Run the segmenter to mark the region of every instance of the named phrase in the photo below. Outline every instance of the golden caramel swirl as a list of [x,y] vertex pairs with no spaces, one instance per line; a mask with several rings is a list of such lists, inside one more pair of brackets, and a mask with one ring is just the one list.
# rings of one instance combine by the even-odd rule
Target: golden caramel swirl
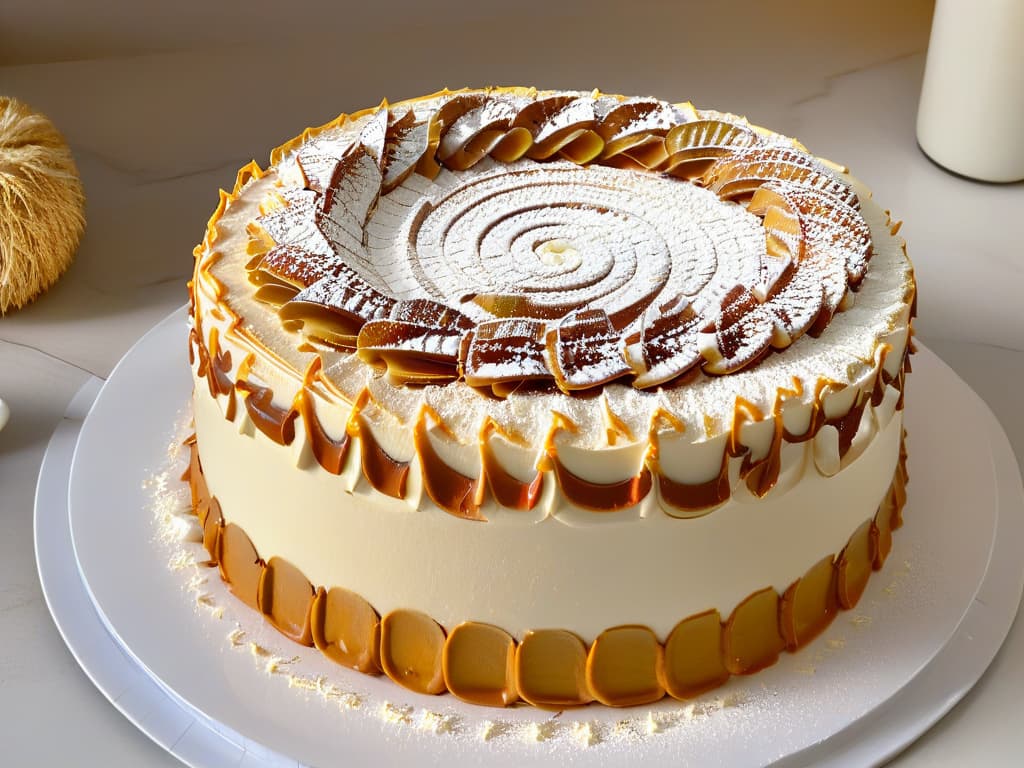
[[401,112],[382,107],[364,116],[357,131],[316,136],[294,147],[278,164],[294,163],[296,183],[285,183],[250,226],[250,279],[259,299],[277,307],[282,323],[316,343],[352,351],[400,384],[441,384],[459,379],[501,395],[530,382],[576,392],[628,377],[637,389],[665,385],[699,367],[708,374],[732,374],[789,345],[803,333],[821,334],[835,313],[847,307],[864,276],[871,253],[870,234],[854,190],[799,146],[722,115],[700,115],[688,105],[604,95],[466,91]]

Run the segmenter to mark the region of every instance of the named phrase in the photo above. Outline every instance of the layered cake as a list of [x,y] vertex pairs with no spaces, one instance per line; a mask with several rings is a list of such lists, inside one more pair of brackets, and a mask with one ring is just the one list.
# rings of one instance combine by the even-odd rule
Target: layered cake
[[871,572],[884,566],[905,498],[903,403],[916,285],[897,226],[846,169],[811,155],[800,143],[728,114],[648,98],[501,88],[440,93],[340,117],[273,150],[269,167],[246,166],[218,207],[195,254],[189,346],[195,385],[189,480],[206,547],[234,594],[295,642],[313,646],[338,663],[426,694],[449,693],[480,705],[630,705],[695,696],[801,647],[859,599]]

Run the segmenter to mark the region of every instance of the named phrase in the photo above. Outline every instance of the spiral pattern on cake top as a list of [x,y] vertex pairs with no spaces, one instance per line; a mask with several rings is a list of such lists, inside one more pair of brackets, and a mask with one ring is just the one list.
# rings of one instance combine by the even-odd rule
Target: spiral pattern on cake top
[[650,99],[508,91],[472,91],[370,112],[353,131],[325,133],[301,143],[278,164],[282,182],[276,198],[250,226],[251,280],[258,299],[276,305],[283,324],[316,342],[356,352],[368,363],[385,369],[397,384],[442,384],[458,379],[503,395],[528,382],[553,383],[564,391],[586,390],[627,376],[638,389],[668,384],[698,367],[708,374],[728,374],[753,365],[772,349],[782,350],[804,333],[820,334],[862,281],[871,253],[870,233],[852,189],[816,159],[785,138],[755,130],[742,120]]

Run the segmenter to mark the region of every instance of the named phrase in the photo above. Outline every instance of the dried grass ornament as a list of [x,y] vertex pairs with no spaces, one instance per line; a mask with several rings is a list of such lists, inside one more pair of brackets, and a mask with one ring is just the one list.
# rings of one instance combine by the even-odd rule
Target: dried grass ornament
[[0,96],[0,315],[23,306],[51,286],[69,265],[78,246],[85,225],[83,188],[70,150],[64,138],[49,120],[16,99]]

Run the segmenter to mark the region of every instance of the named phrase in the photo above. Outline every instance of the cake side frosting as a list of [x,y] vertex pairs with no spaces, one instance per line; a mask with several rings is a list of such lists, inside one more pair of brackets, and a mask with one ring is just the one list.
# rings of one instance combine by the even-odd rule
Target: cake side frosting
[[[227,520],[242,527],[263,557],[279,556],[298,566],[315,585],[342,586],[363,596],[379,613],[414,606],[448,628],[469,619],[497,624],[519,638],[525,630],[555,626],[574,632],[588,642],[608,626],[608,617],[649,627],[663,638],[683,616],[715,608],[725,617],[751,592],[769,586],[781,593],[825,553],[839,553],[851,533],[878,507],[890,484],[902,436],[902,413],[895,411],[860,457],[832,477],[791,468],[784,492],[759,499],[745,489],[712,514],[681,520],[656,512],[643,517],[629,511],[597,516],[563,509],[556,498],[542,500],[531,522],[508,515],[494,515],[488,524],[468,522],[442,513],[427,499],[420,511],[376,491],[360,476],[356,451],[339,478],[326,472],[308,455],[297,467],[291,447],[279,446],[258,433],[239,436],[236,427],[224,419],[210,398],[203,396],[195,402],[194,421],[204,471]],[[812,461],[811,446],[799,444],[800,462]]]
[[204,532],[204,542],[223,578],[239,598],[265,615],[272,625],[297,642],[315,646],[335,662],[373,675],[383,672],[403,686],[422,693],[450,692],[471,703],[502,707],[521,699],[538,707],[559,708],[597,701],[615,707],[653,702],[666,694],[684,700],[721,685],[733,674],[750,674],[774,663],[783,650],[796,651],[823,631],[841,610],[856,606],[872,571],[881,568],[891,551],[893,530],[901,526],[907,476],[902,440],[891,481],[874,514],[854,529],[840,552],[819,559],[782,591],[767,587],[751,592],[725,617],[717,609],[705,610],[681,619],[664,635],[643,624],[622,624],[605,629],[588,641],[566,628],[543,628],[511,634],[493,623],[465,620],[443,626],[422,610],[402,608],[379,612],[363,596],[347,588],[315,586],[298,566],[279,556],[263,556],[237,521],[226,522],[219,498],[211,494],[193,437],[190,466],[184,478],[191,486],[193,506]]

